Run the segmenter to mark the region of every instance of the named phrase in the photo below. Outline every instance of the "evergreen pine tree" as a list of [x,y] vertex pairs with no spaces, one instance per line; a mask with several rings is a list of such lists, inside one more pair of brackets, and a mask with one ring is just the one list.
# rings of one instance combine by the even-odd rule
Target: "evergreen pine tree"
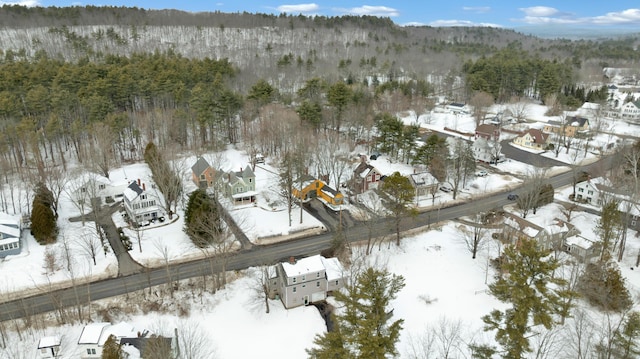
[[640,357],[640,312],[633,311],[629,314],[623,325],[622,330],[616,331],[614,338],[614,352],[615,358],[628,359],[636,358]]
[[563,289],[566,285],[566,281],[553,275],[559,264],[555,258],[547,258],[549,252],[539,248],[535,240],[524,238],[516,245],[505,248],[503,260],[500,265],[500,272],[505,273],[489,286],[491,294],[503,303],[510,304],[510,308],[503,311],[495,310],[482,318],[485,323],[485,330],[496,330],[496,341],[503,347],[503,357],[510,359],[522,359],[531,349],[528,338],[533,326],[542,325],[549,330],[554,324],[553,315],[564,313],[562,299],[572,296],[573,292]]
[[207,195],[206,191],[202,189],[198,189],[190,194],[185,212],[185,231],[190,237],[194,244],[200,247],[205,247],[213,240],[216,235],[222,232],[221,220],[214,200]]
[[39,183],[36,187],[36,192],[32,204],[31,219],[31,232],[35,239],[41,244],[47,244],[55,242],[58,231],[56,219],[56,216],[52,208],[53,196],[43,183]]
[[397,294],[404,286],[404,277],[392,274],[385,270],[379,270],[368,268],[357,276],[355,283],[346,286],[346,293],[336,292],[336,300],[343,304],[343,313],[333,315],[335,330],[315,337],[314,343],[316,347],[306,350],[310,357],[316,359],[342,358],[347,359],[352,358],[381,359],[397,355],[396,345],[402,328],[403,319],[391,321],[393,311],[389,307],[390,302],[396,298]]
[[116,337],[111,334],[106,341],[103,346],[102,359],[124,359],[126,358],[125,354],[117,341]]
[[618,209],[619,202],[615,200],[611,200],[606,202],[603,206],[601,216],[598,224],[596,228],[596,232],[600,238],[600,242],[599,244],[601,248],[600,261],[607,261],[611,256],[611,251],[613,251],[611,244],[620,228],[620,212]]

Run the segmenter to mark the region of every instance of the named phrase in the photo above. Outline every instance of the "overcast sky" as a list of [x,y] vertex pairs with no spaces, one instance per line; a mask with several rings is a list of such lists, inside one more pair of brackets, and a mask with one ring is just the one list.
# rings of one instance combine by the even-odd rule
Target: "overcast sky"
[[265,0],[214,0],[210,1],[196,0],[178,1],[156,0],[102,0],[98,1],[46,0],[4,1],[0,0],[0,4],[20,4],[30,6],[56,6],[89,5],[134,6],[147,9],[177,9],[189,11],[208,11],[266,13],[278,14],[282,12],[293,14],[337,16],[346,14],[390,17],[395,22],[400,25],[461,26],[491,26],[511,28],[535,25],[569,25],[582,28],[617,28],[640,31],[640,1],[618,0],[607,1],[585,0],[569,0],[546,2],[503,0],[485,1],[467,0],[431,1],[419,0],[353,1],[349,0],[309,2],[301,3],[296,2]]

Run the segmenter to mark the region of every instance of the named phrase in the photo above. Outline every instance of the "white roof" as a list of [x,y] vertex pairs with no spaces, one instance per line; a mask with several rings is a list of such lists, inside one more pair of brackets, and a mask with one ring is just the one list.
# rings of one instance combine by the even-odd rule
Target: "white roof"
[[594,243],[590,240],[584,237],[579,235],[576,235],[566,238],[565,242],[569,245],[574,245],[584,249],[588,249],[592,247]]
[[48,348],[58,346],[60,346],[61,342],[61,341],[60,337],[54,336],[48,336],[40,339],[38,346],[38,349],[44,348]]
[[0,232],[8,237],[20,237],[20,229],[9,226],[8,225],[0,224]]
[[0,224],[9,225],[15,225],[19,226],[20,222],[20,216],[16,215],[10,215],[6,213],[0,212]]
[[300,259],[294,264],[292,264],[287,262],[281,263],[287,277],[299,276],[300,275],[317,272],[324,270],[325,268],[320,255],[315,255],[310,257]]
[[344,268],[337,258],[327,258],[321,257],[321,260],[325,268],[327,280],[330,281],[340,279],[344,277],[345,270]]
[[123,194],[129,201],[133,201],[138,195],[138,193],[127,187],[127,188],[124,189]]
[[104,328],[111,324],[107,322],[102,322],[98,323],[90,323],[84,327],[77,344],[98,344],[100,340],[101,335]]
[[524,228],[521,231],[531,238],[536,237],[540,231],[531,227],[528,227],[528,226]]
[[103,334],[100,339],[100,345],[103,345],[109,337],[110,335],[114,335],[116,338],[131,337],[138,337],[137,332],[134,326],[124,322],[109,326],[105,329]]
[[259,193],[256,191],[247,191],[245,192],[234,194],[233,193],[232,198],[241,198],[249,196],[255,196]]

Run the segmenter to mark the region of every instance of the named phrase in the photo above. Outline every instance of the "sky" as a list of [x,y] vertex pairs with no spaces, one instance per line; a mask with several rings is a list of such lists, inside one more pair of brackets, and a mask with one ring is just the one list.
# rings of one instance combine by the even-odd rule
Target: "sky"
[[20,4],[28,6],[55,6],[60,7],[78,5],[134,6],[147,9],[175,9],[198,12],[207,11],[264,13],[278,14],[284,12],[291,14],[338,16],[347,14],[356,15],[369,15],[389,17],[396,23],[402,25],[457,26],[489,26],[511,28],[527,26],[568,26],[584,28],[616,28],[627,31],[640,29],[640,4],[635,0],[598,1],[592,0],[583,1],[571,0],[547,2],[541,1],[511,1],[497,0],[491,1],[463,0],[454,0],[438,2],[409,0],[383,1],[372,0],[358,1],[345,0],[337,1],[302,2],[283,0],[229,0],[209,1],[195,0],[180,2],[161,0],[111,0],[89,1],[63,0],[38,0],[4,1],[0,0],[0,4]]

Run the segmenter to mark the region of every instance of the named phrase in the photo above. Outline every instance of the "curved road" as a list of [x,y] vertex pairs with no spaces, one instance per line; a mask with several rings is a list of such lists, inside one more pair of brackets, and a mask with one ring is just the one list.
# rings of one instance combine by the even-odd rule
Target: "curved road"
[[[62,303],[64,307],[72,306],[78,303],[85,304],[91,301],[115,296],[161,284],[211,273],[211,269],[218,271],[220,266],[215,263],[215,258],[205,258],[154,269],[145,268],[134,274],[107,279],[78,286],[75,290],[71,288],[62,289],[6,302],[0,304],[0,320],[6,320],[27,317],[35,314],[57,310],[55,303]],[[230,256],[226,265],[227,270],[238,270],[253,266],[272,264],[293,256],[297,257],[317,254],[330,247],[333,237],[332,233],[318,235],[264,246],[254,246],[248,249],[244,249]],[[424,212],[402,221],[401,231],[422,227],[439,221],[452,219],[467,215],[475,211],[482,211],[501,207],[510,202],[506,197],[506,191],[460,204]],[[380,235],[393,232],[393,224],[389,218],[373,224],[362,224],[345,229],[345,236],[349,242],[367,240],[371,232]],[[581,168],[595,175],[611,167],[613,162],[609,156],[599,161]],[[571,184],[574,174],[570,171],[552,177],[547,181],[555,187]],[[518,193],[518,189],[512,192]]]

